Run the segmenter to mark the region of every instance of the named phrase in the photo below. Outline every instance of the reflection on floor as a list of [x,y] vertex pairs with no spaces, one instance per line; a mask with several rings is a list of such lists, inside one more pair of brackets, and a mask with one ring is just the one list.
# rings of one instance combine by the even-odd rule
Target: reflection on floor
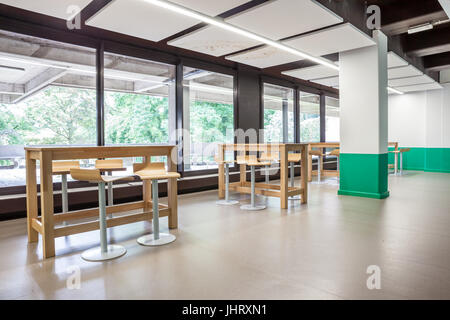
[[[40,244],[27,246],[25,219],[0,223],[0,299],[271,299],[412,299],[425,298],[450,299],[450,174],[410,172],[400,177],[390,177],[391,197],[385,200],[369,199],[336,195],[338,186],[336,179],[326,179],[321,183],[311,182],[309,204],[303,206],[297,201],[290,201],[290,209],[279,211],[279,199],[257,197],[268,204],[268,210],[254,212],[242,211],[237,207],[216,207],[216,191],[180,196],[179,213],[180,228],[175,232],[178,238],[176,242],[166,247],[153,248],[141,247],[135,241],[137,237],[151,230],[150,223],[138,223],[109,230],[109,237],[127,247],[128,253],[123,258],[106,263],[87,263],[80,258],[81,250],[98,245],[98,231],[57,239],[57,258],[42,261]],[[381,270],[381,290],[368,290],[366,283],[369,276],[366,272],[369,265],[378,265]],[[78,267],[81,275],[81,289],[67,289],[67,281]],[[167,220],[162,218],[161,224],[167,227]]]

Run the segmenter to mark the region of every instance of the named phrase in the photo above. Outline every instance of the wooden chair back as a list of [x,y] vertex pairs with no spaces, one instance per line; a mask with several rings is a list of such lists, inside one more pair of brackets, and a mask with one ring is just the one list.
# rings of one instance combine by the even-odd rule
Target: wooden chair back
[[72,168],[80,168],[80,162],[78,161],[55,161],[53,162],[52,163],[52,169],[53,173],[55,173],[63,171],[68,171]]
[[258,162],[257,156],[255,155],[238,155],[237,158],[237,163],[240,164],[246,164],[250,162]]
[[279,161],[280,159],[279,154],[277,153],[271,153],[263,152],[260,157],[260,160],[263,161]]
[[166,173],[165,164],[164,162],[152,162],[150,163],[134,163],[133,166],[133,172],[135,173],[141,171],[160,172],[164,171]]
[[96,182],[94,183],[104,182],[99,169],[88,169],[70,168],[70,173],[73,179],[76,180],[81,181]]
[[110,159],[106,160],[96,160],[95,165],[96,168],[103,169],[119,168],[123,168],[123,159]]

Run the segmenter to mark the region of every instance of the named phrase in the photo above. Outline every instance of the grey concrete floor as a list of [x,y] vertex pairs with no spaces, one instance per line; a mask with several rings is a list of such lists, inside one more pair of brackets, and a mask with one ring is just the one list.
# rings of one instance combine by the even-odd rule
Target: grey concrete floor
[[[217,191],[212,191],[180,196],[179,205],[179,229],[171,232],[177,235],[177,242],[164,247],[154,248],[142,247],[135,242],[137,237],[151,231],[151,223],[144,222],[113,228],[108,233],[112,242],[123,244],[129,251],[123,258],[105,263],[91,263],[83,261],[80,256],[82,251],[98,244],[98,231],[56,239],[56,258],[41,260],[41,243],[28,245],[25,219],[0,222],[0,299],[450,299],[450,174],[416,172],[410,171],[400,177],[390,177],[391,196],[385,200],[380,200],[343,196],[337,196],[338,183],[336,179],[328,179],[319,184],[315,182],[310,184],[309,204],[302,205],[297,201],[290,201],[289,209],[280,211],[278,199],[258,197],[258,201],[268,204],[267,210],[254,212],[240,211],[239,206],[227,207],[216,207]],[[372,265],[380,266],[381,274],[381,290],[368,290],[366,283],[368,277],[367,268]],[[73,270],[78,268],[81,276],[81,289],[68,289],[67,282]],[[167,218],[162,218],[161,223],[163,231],[167,231]],[[232,195],[248,203],[248,196]]]

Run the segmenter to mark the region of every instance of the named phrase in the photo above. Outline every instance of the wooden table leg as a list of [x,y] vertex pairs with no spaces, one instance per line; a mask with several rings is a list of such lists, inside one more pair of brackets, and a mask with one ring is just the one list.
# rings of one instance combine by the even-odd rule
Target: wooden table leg
[[[170,209],[169,220],[169,229],[174,229],[178,228],[178,203],[177,178],[173,179],[168,179],[168,187],[167,185],[168,191],[168,205]],[[168,172],[176,172],[176,165],[168,156]]]
[[178,201],[177,192],[177,180],[176,178],[174,179],[168,179],[168,204],[170,209],[169,222],[169,227],[170,229],[174,229],[178,228],[178,214],[177,207],[178,209],[177,199]]
[[308,177],[312,176],[307,174],[310,172],[310,160],[311,158],[308,153],[308,148],[306,147],[305,146],[301,152],[301,181],[300,186],[303,190],[303,193],[301,197],[301,203],[303,204],[307,203],[308,199]]
[[280,205],[281,209],[287,209],[288,203],[288,153],[285,146],[283,145],[281,146],[280,147],[280,181],[281,186],[280,193],[281,191],[280,198]]
[[38,218],[38,205],[36,173],[36,160],[29,157],[29,152],[26,152],[26,185],[27,207],[27,220],[28,242],[33,243],[38,242],[38,232],[32,228],[32,220]]
[[41,182],[40,186],[41,196],[41,212],[43,249],[43,257],[46,259],[55,256],[54,229],[54,212],[53,193],[52,170],[52,154],[49,150],[41,153],[40,170],[40,178]]
[[247,181],[246,164],[240,164],[240,184],[241,186],[245,186],[246,181]]
[[311,150],[311,146],[309,144],[307,147],[308,166],[308,168],[307,181],[312,182],[312,155],[309,154]]

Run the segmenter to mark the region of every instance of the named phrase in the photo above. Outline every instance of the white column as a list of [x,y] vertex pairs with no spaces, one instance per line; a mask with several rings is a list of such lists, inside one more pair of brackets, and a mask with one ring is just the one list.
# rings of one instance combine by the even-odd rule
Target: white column
[[340,53],[340,90],[341,164],[340,189],[338,194],[378,198],[386,198],[389,194],[387,188],[387,164],[388,122],[387,38],[381,31],[375,30],[373,37],[377,45]]

